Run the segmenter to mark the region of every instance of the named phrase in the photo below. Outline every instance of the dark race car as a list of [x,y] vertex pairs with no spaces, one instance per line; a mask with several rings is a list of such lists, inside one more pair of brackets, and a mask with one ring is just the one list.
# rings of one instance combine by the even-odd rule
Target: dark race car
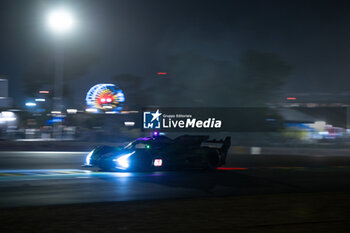
[[138,171],[161,170],[186,169],[213,169],[224,164],[226,159],[227,153],[230,147],[230,137],[226,137],[225,140],[208,140],[210,136],[195,136],[185,135],[173,139],[163,136],[140,138],[130,143],[124,147],[101,146],[96,148],[87,155],[85,163],[82,167],[89,168],[93,168],[106,171]]

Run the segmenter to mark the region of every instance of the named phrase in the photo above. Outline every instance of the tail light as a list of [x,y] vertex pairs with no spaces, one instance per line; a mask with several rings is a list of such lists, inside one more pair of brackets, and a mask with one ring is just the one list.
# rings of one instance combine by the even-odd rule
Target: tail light
[[155,159],[153,163],[154,166],[157,167],[161,167],[162,165],[162,159]]

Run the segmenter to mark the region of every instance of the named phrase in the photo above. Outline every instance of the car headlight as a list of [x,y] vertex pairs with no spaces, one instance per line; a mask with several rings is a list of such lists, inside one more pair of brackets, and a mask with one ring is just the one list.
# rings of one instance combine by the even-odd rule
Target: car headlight
[[129,157],[135,153],[135,151],[133,151],[133,152],[119,156],[118,158],[112,160],[116,162],[117,168],[125,169],[129,167],[130,165]]
[[86,156],[85,163],[87,165],[92,165],[90,163],[92,155],[93,155],[94,150],[93,150]]

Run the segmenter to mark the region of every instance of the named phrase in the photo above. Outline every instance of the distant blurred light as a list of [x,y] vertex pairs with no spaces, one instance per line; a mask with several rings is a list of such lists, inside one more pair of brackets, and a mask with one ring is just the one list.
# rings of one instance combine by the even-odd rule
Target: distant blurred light
[[66,110],[68,114],[76,114],[78,110],[76,109],[68,109]]
[[46,122],[49,123],[56,123],[63,122],[63,118],[61,117],[54,117],[50,120]]
[[87,107],[86,112],[95,113],[99,112],[98,111],[97,109],[93,108],[88,108]]
[[285,99],[290,100],[296,100],[296,97],[288,97]]
[[34,100],[37,102],[43,102],[47,101],[43,98],[38,98]]
[[63,112],[59,111],[51,111],[51,114],[61,114]]
[[105,114],[117,114],[117,112],[110,111],[106,111],[108,112],[105,112]]
[[13,117],[16,115],[12,112],[8,111],[3,111],[2,113],[1,111],[2,117]]
[[28,107],[32,107],[36,106],[36,103],[32,102],[27,102],[24,104]]
[[124,125],[127,126],[134,126],[135,124],[135,122],[124,122]]
[[2,113],[1,111],[0,117],[0,121],[1,123],[5,122],[9,122],[17,120],[16,119],[16,117],[14,113],[9,111],[3,111]]
[[318,134],[323,135],[328,135],[330,133],[327,131],[321,131],[319,132],[318,133]]
[[41,94],[49,94],[49,91],[46,91],[42,90],[38,92]]
[[74,28],[75,23],[74,19],[72,15],[68,10],[63,8],[58,8],[60,9],[56,9],[50,12],[47,17],[48,23],[48,25],[54,32],[59,33],[64,33]]
[[314,127],[317,128],[324,128],[325,127],[327,123],[324,121],[317,121],[314,123]]
[[167,75],[167,73],[165,72],[158,72],[157,75]]
[[139,113],[139,111],[122,111],[119,113],[124,114],[126,114]]

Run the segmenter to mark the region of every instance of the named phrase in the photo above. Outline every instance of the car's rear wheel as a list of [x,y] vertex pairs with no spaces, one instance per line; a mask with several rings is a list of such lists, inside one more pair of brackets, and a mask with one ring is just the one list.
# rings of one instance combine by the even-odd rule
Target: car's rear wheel
[[209,170],[216,170],[216,169],[220,164],[220,162],[219,153],[215,151],[214,153],[214,151],[212,152],[207,154],[206,158],[207,162],[206,169]]

